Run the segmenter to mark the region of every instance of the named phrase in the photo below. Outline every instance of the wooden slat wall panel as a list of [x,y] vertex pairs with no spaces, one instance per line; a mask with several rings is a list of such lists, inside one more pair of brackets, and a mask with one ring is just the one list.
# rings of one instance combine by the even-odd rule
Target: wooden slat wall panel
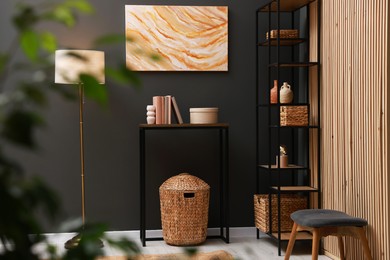
[[[369,224],[367,231],[370,246],[374,259],[390,259],[389,217],[389,189],[390,185],[388,163],[390,157],[387,150],[390,146],[388,136],[389,107],[388,102],[389,95],[388,91],[389,61],[388,53],[389,45],[389,8],[387,0],[366,1],[362,0],[323,0],[321,16],[322,35],[321,39],[322,53],[321,115],[322,137],[322,172],[323,208],[337,209],[368,220]],[[345,242],[347,259],[364,259],[359,241],[347,238]],[[324,251],[329,255],[339,255],[336,239],[328,238],[324,240]]]

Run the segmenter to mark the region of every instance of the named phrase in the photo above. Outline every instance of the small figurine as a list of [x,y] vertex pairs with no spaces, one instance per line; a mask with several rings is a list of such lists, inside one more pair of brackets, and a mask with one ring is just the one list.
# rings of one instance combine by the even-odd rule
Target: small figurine
[[147,105],[146,109],[147,111],[146,116],[147,114],[147,123],[150,124],[155,124],[156,119],[155,116],[155,111],[156,109],[154,105]]

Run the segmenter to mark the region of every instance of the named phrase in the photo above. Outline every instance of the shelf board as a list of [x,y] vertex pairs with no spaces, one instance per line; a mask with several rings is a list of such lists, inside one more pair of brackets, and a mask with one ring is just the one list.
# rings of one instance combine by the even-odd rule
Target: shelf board
[[[291,38],[287,39],[285,38],[281,38],[280,41],[280,46],[291,46],[305,42],[307,40],[304,38]],[[271,38],[270,41],[267,40],[263,42],[259,43],[259,46],[277,46],[278,44],[278,42],[276,38]]]
[[[298,192],[302,191],[302,192],[306,191],[313,192],[317,192],[318,190],[318,189],[313,187],[307,186],[281,186],[280,189],[280,191],[285,192]],[[276,186],[272,186],[272,190],[273,189],[277,191],[278,191],[278,187]]]
[[268,127],[272,128],[276,128],[280,127],[281,128],[319,128],[319,126],[315,125],[307,125],[301,126],[303,125],[295,126],[292,125],[286,126],[271,125]]
[[286,63],[272,63],[267,66],[272,67],[278,67],[279,64],[279,67],[309,67],[318,65],[318,62],[288,62]]
[[[312,240],[312,236],[311,233],[304,231],[297,233],[296,240]],[[283,241],[287,241],[291,238],[290,237],[291,232],[281,232],[281,240]],[[277,239],[278,239],[278,233],[276,232],[274,232],[270,235],[273,237]]]
[[191,124],[185,123],[187,124],[141,124],[140,123],[139,128],[148,129],[178,129],[187,128],[191,129],[202,128],[227,128],[230,126],[229,125],[225,123],[207,124]]
[[[306,167],[298,165],[290,164],[289,164],[288,167],[282,168],[279,169],[282,170],[304,170],[308,168]],[[261,168],[269,169],[274,170],[278,170],[279,168],[275,165],[271,165],[271,167],[268,166],[270,165],[260,165]]]
[[[285,12],[290,12],[295,11],[315,1],[316,0],[292,0],[294,1],[288,0],[280,0],[280,10],[278,11]],[[263,12],[268,12],[269,10],[272,12],[276,12],[277,10],[277,0],[271,0],[270,2],[264,5],[258,9],[258,11]]]

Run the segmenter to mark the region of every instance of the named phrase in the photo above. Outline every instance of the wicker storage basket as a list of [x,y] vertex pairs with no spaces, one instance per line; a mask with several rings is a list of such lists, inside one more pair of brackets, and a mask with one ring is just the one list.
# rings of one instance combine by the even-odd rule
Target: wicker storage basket
[[[284,38],[282,39],[289,38],[298,38],[298,30],[294,29],[283,29],[285,30],[280,30],[280,38]],[[270,36],[271,34],[271,39],[277,38],[278,32],[278,30],[271,30]],[[266,39],[268,39],[268,31],[266,34]]]
[[[291,213],[292,213],[298,210],[305,209],[307,206],[307,198],[294,194],[281,194],[281,199],[280,203],[281,211],[281,232],[291,231],[293,224],[293,222],[290,217]],[[269,199],[267,194],[255,194],[254,197],[255,226],[264,233],[269,232]],[[273,193],[272,198],[272,232],[278,232],[277,195]]]
[[160,199],[160,205],[163,237],[166,243],[172,245],[194,245],[199,244],[205,241],[207,235],[208,215],[210,186],[202,180],[186,173],[182,173],[167,180],[159,187]]
[[308,106],[281,106],[280,109],[280,125],[283,126],[307,126],[308,124]]

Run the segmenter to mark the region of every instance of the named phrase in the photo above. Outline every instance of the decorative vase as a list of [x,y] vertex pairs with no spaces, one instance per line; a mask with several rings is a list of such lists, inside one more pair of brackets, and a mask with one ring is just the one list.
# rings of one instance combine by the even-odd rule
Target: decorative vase
[[286,82],[285,81],[281,87],[280,92],[280,103],[291,103],[293,99],[293,93],[291,89],[291,86]]
[[151,105],[149,105],[146,107],[147,113],[146,112],[147,118],[147,124],[155,124],[156,119],[155,116],[155,106]]
[[276,80],[274,80],[274,85],[272,89],[270,91],[270,103],[273,104],[277,103],[278,101],[278,81]]
[[[281,155],[280,158],[280,168],[287,168],[288,166],[288,155]],[[276,166],[278,166],[278,156],[276,156]]]

